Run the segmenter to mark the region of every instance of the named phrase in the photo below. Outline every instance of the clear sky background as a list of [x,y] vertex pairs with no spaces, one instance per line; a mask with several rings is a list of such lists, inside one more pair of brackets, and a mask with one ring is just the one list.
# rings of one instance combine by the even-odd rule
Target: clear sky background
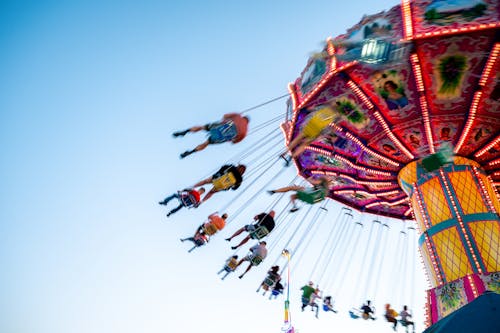
[[[254,292],[272,263],[284,265],[279,253],[289,238],[292,249],[302,243],[302,254],[292,259],[291,303],[292,321],[301,333],[341,331],[391,332],[390,325],[381,319],[371,322],[349,320],[347,310],[363,301],[361,281],[381,281],[368,287],[380,314],[384,303],[397,298],[396,310],[411,297],[418,331],[422,331],[425,280],[418,258],[412,260],[418,267],[403,269],[397,262],[401,255],[397,240],[404,227],[399,221],[382,220],[392,227],[384,249],[371,266],[363,270],[347,263],[364,253],[364,247],[354,248],[352,238],[338,237],[339,246],[328,268],[317,268],[316,258],[326,256],[322,246],[334,220],[341,214],[341,206],[329,202],[328,215],[317,229],[297,231],[311,235],[301,241],[290,233],[299,225],[306,226],[317,207],[309,215],[303,206],[296,221],[287,216],[268,240],[273,249],[265,262],[239,281],[233,273],[223,282],[216,274],[232,251],[223,238],[251,220],[253,216],[269,208],[274,198],[261,191],[273,177],[272,188],[290,183],[296,174],[293,166],[281,171],[283,163],[275,158],[272,170],[261,176],[249,159],[246,183],[257,181],[232,203],[238,192],[220,193],[196,210],[182,210],[167,220],[166,209],[156,203],[164,197],[213,173],[221,164],[249,150],[260,156],[272,156],[272,152],[255,149],[256,142],[273,142],[266,133],[278,133],[279,121],[267,122],[285,113],[285,99],[249,113],[252,127],[269,124],[239,145],[218,145],[180,161],[178,154],[205,140],[201,132],[173,140],[172,131],[220,119],[224,113],[239,111],[286,93],[286,86],[300,75],[310,53],[319,50],[327,36],[338,36],[364,16],[395,6],[398,1],[211,1],[1,1],[0,6],[0,331],[4,333],[157,332],[278,332],[283,322],[283,297],[272,302]],[[188,254],[189,245],[180,243],[179,238],[191,235],[209,214],[224,207],[229,214],[246,209],[206,246]],[[300,313],[300,287],[312,278],[321,285],[331,286],[340,314],[321,313],[318,320],[309,312]],[[366,222],[358,244],[370,244],[367,231],[373,217],[355,215],[354,219]],[[282,139],[273,146],[284,150]],[[244,255],[251,241],[237,255]]]

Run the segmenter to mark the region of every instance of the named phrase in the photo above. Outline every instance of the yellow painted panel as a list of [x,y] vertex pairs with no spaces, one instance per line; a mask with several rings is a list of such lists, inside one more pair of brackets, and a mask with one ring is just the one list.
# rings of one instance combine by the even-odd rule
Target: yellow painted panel
[[500,271],[500,225],[498,221],[481,221],[468,224],[481,257],[482,258],[488,272],[496,272]]
[[488,212],[487,207],[483,201],[478,188],[470,171],[458,171],[456,172],[452,172],[448,174],[458,199],[459,203],[463,210],[466,215],[476,213]]
[[411,162],[403,168],[400,172],[398,176],[398,180],[401,180],[409,184],[414,184],[417,180],[417,162]]
[[452,218],[452,215],[444,194],[443,190],[438,179],[439,178],[433,178],[420,186],[423,197],[424,204],[427,209],[428,213],[430,217],[430,221],[431,226],[439,223],[445,220]]
[[491,182],[490,181],[486,176],[482,175],[480,175],[482,181],[485,186],[490,198],[497,213],[500,213],[500,202],[498,197],[492,186]]
[[472,268],[462,243],[460,239],[458,231],[455,227],[451,227],[436,234],[432,237],[436,247],[436,251],[441,263],[447,281],[452,281],[469,274],[473,273]]

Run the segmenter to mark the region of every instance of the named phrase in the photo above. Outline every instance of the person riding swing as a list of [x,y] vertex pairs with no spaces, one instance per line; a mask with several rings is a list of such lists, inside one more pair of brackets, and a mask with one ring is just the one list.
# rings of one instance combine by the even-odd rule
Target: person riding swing
[[204,185],[208,184],[212,184],[213,186],[204,197],[201,202],[204,202],[210,198],[216,193],[222,191],[235,190],[239,188],[243,180],[242,176],[246,170],[246,166],[241,164],[236,166],[230,164],[228,165],[224,165],[214,174],[210,177],[206,179],[200,181],[193,186],[195,188]]
[[181,242],[190,241],[194,243],[194,246],[187,252],[192,252],[196,248],[204,245],[209,242],[211,236],[215,234],[219,231],[223,229],[225,225],[225,221],[228,217],[226,213],[221,216],[219,216],[215,213],[208,216],[208,221],[199,226],[194,235],[195,236],[180,239]]
[[293,206],[290,210],[290,212],[295,212],[299,209],[296,204],[296,199],[300,200],[309,204],[314,204],[320,202],[325,199],[328,194],[329,190],[329,180],[323,176],[316,179],[311,177],[308,179],[313,185],[313,187],[306,188],[306,187],[298,185],[294,185],[288,186],[273,190],[268,191],[269,194],[282,193],[293,191],[297,192],[289,196]]
[[168,217],[175,213],[184,207],[189,208],[197,208],[201,203],[200,197],[206,190],[202,187],[197,190],[193,189],[185,189],[171,195],[158,203],[161,205],[167,205],[169,201],[175,198],[179,199],[179,206],[173,209],[167,214],[167,218]]

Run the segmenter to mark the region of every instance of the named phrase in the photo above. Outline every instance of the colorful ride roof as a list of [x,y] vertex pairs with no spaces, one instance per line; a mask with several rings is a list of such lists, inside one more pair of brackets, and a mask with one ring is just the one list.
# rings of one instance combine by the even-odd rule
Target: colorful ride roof
[[312,56],[298,79],[289,86],[291,97],[288,103],[287,119],[282,126],[287,143],[297,136],[308,114],[328,104],[343,116],[337,122],[330,124],[331,134],[313,142],[294,162],[303,177],[314,175],[328,175],[331,181],[330,198],[362,211],[405,219],[412,219],[408,197],[398,184],[398,172],[408,163],[433,154],[446,147],[451,148],[456,155],[466,157],[479,163],[498,188],[500,184],[500,20],[499,0],[408,1],[387,11],[365,17],[343,35],[328,40],[322,52]]

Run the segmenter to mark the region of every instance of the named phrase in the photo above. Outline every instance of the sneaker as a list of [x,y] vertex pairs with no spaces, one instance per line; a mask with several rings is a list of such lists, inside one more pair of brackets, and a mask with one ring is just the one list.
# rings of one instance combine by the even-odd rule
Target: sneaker
[[299,210],[299,208],[297,207],[292,207],[294,208],[290,209],[290,212],[293,213]]
[[267,191],[269,195],[272,195],[276,193],[274,190],[269,190]]
[[162,201],[161,201],[157,204],[162,205],[166,205],[166,202]]
[[232,250],[236,250],[237,248],[237,246],[232,246],[231,248]]
[[230,242],[231,240],[231,238],[225,238],[226,241]]
[[186,135],[189,131],[189,129],[187,130],[175,132],[171,135],[173,135],[173,137],[177,137]]
[[192,153],[193,152],[187,151],[183,152],[181,155],[180,153],[180,158],[182,159],[186,157]]
[[168,217],[173,213],[170,212],[165,215]]

